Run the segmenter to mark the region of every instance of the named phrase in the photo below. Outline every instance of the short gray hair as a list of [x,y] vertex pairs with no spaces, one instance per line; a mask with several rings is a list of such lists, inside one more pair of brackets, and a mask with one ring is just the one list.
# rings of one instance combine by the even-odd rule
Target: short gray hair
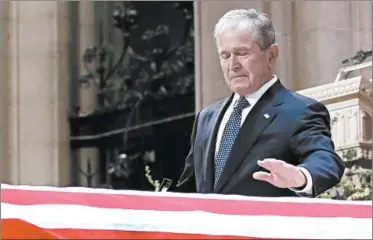
[[258,11],[254,9],[235,9],[229,11],[222,16],[219,20],[215,26],[214,33],[214,37],[217,44],[218,40],[221,33],[226,30],[245,30],[249,31],[252,35],[253,40],[257,42],[263,51],[276,42],[275,35],[275,31],[273,26],[272,21],[267,14]]

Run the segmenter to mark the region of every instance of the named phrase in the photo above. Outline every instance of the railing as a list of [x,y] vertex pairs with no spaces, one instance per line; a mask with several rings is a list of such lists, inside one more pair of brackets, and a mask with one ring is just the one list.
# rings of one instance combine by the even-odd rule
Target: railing
[[[334,82],[338,82],[342,80],[342,73],[346,73],[347,74],[353,71],[364,69],[372,66],[372,61],[368,61],[368,62],[361,63],[356,65],[350,66],[343,68],[340,69]],[[345,74],[344,78],[348,77],[348,75],[346,76]],[[372,81],[371,77],[369,80]]]

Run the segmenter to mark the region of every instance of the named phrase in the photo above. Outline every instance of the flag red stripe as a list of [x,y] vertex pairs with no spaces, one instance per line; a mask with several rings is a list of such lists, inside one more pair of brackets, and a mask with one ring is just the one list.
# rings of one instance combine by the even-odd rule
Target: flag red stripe
[[137,195],[90,193],[42,191],[36,191],[13,189],[1,189],[1,202],[22,205],[45,204],[74,204],[105,208],[115,208],[139,210],[180,211],[192,211],[197,210],[223,214],[240,215],[267,215],[290,216],[325,217],[342,217],[365,218],[372,218],[372,205],[358,205],[323,203],[280,202],[270,201],[248,201],[224,199],[225,200],[215,199],[205,199],[181,197],[145,196]]
[[15,219],[9,219],[3,220],[2,218],[1,223],[2,228],[1,235],[1,239],[73,239],[258,239],[259,238],[254,238],[234,236],[219,236],[196,234],[171,233],[159,232],[148,232],[128,231],[106,230],[101,230],[97,229],[93,230],[81,229],[43,229],[21,220]]
[[195,234],[168,233],[162,232],[145,232],[125,231],[103,230],[89,230],[77,229],[79,230],[73,229],[54,229],[53,231],[70,239],[87,239],[88,236],[90,240],[91,239],[259,239],[255,238],[232,236],[218,236]]

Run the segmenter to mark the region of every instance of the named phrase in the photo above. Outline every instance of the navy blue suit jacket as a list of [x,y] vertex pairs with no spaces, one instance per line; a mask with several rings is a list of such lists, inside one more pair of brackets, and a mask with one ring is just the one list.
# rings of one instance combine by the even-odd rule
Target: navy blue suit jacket
[[[265,171],[257,165],[257,160],[272,158],[283,160],[291,164],[303,167],[310,172],[313,182],[313,197],[336,185],[340,180],[344,171],[344,164],[334,150],[334,145],[331,139],[329,113],[325,106],[313,99],[300,95],[285,88],[278,80],[259,100],[248,115],[239,132],[216,188],[213,189],[215,149],[216,137],[220,123],[225,111],[231,102],[234,95],[205,108],[197,114],[193,128],[191,140],[191,148],[185,162],[185,167],[176,187],[176,191],[187,192],[233,194],[252,196],[296,196],[294,191],[278,188],[266,182],[255,180],[252,176],[255,171]],[[263,117],[267,113],[269,118]]]

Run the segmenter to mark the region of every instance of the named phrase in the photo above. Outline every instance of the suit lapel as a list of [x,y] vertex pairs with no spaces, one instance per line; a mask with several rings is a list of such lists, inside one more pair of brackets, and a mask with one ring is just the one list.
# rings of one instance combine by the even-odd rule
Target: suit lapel
[[[283,87],[278,80],[261,98],[255,105],[246,118],[239,132],[226,163],[225,167],[221,175],[214,192],[219,192],[224,186],[240,164],[254,144],[256,140],[268,125],[276,116],[278,112],[278,106],[283,103]],[[256,159],[254,160],[250,164],[256,165]]]
[[215,154],[216,139],[220,123],[228,106],[229,106],[233,98],[233,93],[231,97],[224,100],[218,104],[216,110],[214,110],[210,120],[208,124],[207,129],[208,138],[205,149],[203,162],[204,182],[203,186],[205,186],[204,192],[209,193],[213,191],[214,166]]

